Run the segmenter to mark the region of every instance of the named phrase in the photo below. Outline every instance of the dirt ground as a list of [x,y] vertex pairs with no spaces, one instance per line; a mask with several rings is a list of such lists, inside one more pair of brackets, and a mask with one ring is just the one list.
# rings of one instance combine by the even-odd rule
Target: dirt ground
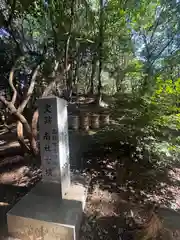
[[[119,240],[126,239],[121,237],[125,224],[125,216],[130,210],[137,211],[148,202],[156,202],[158,205],[158,214],[163,221],[164,226],[170,230],[175,240],[180,240],[180,234],[180,170],[177,166],[170,169],[163,169],[159,170],[155,169],[151,166],[143,165],[143,163],[131,162],[124,151],[119,151],[104,147],[101,149],[93,150],[93,154],[88,152],[84,157],[86,163],[85,166],[86,171],[91,175],[91,180],[84,217],[80,232],[80,240],[91,239],[93,240],[100,239],[112,240],[117,239]],[[14,164],[6,164],[1,166],[0,171],[0,239],[4,239],[7,235],[6,214],[8,210],[40,180],[41,176],[41,171],[37,165],[27,161],[23,161],[22,156],[17,155],[12,158],[21,158],[22,161],[14,161]],[[0,164],[4,159],[1,154]]]

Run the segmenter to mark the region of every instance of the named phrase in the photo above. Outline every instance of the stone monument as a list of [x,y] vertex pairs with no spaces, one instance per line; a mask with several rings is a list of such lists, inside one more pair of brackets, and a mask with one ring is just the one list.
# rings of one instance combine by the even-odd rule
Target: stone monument
[[69,154],[68,126],[67,113],[67,103],[65,100],[54,97],[47,97],[39,100],[39,104],[40,146],[42,169],[42,180],[25,196],[7,213],[8,232],[9,236],[23,240],[27,239],[30,240],[62,240],[77,239],[86,199],[89,179],[79,174],[75,175],[70,173]]
[[[49,98],[39,100],[39,115],[40,117],[39,122],[40,148],[42,167],[42,173],[43,177],[42,180],[44,184],[45,188],[42,189],[42,184],[41,186],[40,193],[48,193],[52,194],[52,186],[56,187],[56,189],[53,193],[62,197],[66,194],[70,185],[70,175],[69,152],[68,125],[67,110],[67,102],[62,99],[49,97]],[[48,184],[49,188],[46,188]],[[44,192],[41,191],[44,190]]]

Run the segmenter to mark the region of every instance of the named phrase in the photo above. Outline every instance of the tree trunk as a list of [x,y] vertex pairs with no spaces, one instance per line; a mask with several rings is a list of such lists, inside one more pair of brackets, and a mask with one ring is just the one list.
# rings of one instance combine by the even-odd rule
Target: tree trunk
[[101,99],[101,95],[102,83],[101,79],[103,59],[102,60],[103,56],[103,17],[104,13],[103,15],[104,10],[103,5],[103,0],[99,0],[100,9],[99,22],[100,20],[99,31],[99,64],[98,81],[98,87],[97,102],[100,103]]
[[17,135],[18,141],[20,145],[24,152],[29,152],[30,154],[30,149],[28,145],[28,143],[27,145],[24,139],[23,129],[23,125],[22,124],[19,120],[17,123]]
[[153,76],[152,71],[152,70],[149,60],[146,67],[144,70],[144,79],[141,91],[141,94],[142,96],[148,93],[149,92],[150,94],[150,86],[152,86],[152,74]]
[[94,55],[92,61],[92,69],[90,81],[90,94],[94,95],[92,94],[94,94],[94,80],[96,69],[96,64],[97,60],[96,59],[96,55]]
[[[0,101],[7,107],[10,114],[15,116],[17,120],[17,137],[20,144],[22,148],[25,152],[30,152],[31,149],[35,156],[36,155],[36,151],[33,148],[31,144],[33,136],[32,135],[31,128],[27,120],[23,115],[23,112],[29,101],[31,97],[34,90],[36,78],[41,63],[42,61],[41,59],[39,63],[32,72],[32,76],[30,84],[27,92],[24,97],[24,99],[17,109],[15,106],[17,97],[18,94],[13,82],[13,78],[14,72],[15,67],[13,67],[10,73],[9,80],[9,84],[11,88],[13,91],[13,96],[10,102],[6,100],[3,96],[0,96]],[[24,135],[23,126],[30,144],[26,143],[24,139]]]
[[[67,36],[67,40],[65,46],[65,70],[67,67],[69,62],[69,58],[70,54],[69,53],[70,43],[72,30],[73,26],[74,18],[74,14],[75,0],[71,0],[70,18],[71,20],[69,27],[68,35]],[[68,92],[70,95],[71,90],[70,89],[72,85],[72,79],[69,79],[68,72],[66,72],[66,83]],[[71,80],[71,84],[70,82]]]
[[78,86],[77,86],[79,79],[79,71],[80,63],[79,65],[80,61],[80,45],[77,41],[76,43],[77,55],[75,65],[75,73],[73,79],[73,84],[76,90],[76,94],[78,95]]
[[117,70],[116,83],[116,88],[119,93],[122,89],[122,83],[125,77],[125,73],[121,70],[117,69],[116,72]]
[[32,134],[31,145],[35,153],[36,154],[38,155],[39,153],[39,149],[37,145],[37,127],[39,114],[38,110],[36,110],[33,115],[32,120],[31,126]]
[[71,68],[71,71],[69,71],[67,83],[68,83],[67,87],[68,93],[67,99],[70,100],[72,96],[72,92],[73,82],[73,71]]
[[0,96],[0,100],[8,109],[10,113],[10,114],[14,115],[17,119],[17,133],[18,139],[20,143],[23,148],[24,149],[28,150],[29,148],[27,144],[25,143],[23,135],[23,126],[25,130],[30,143],[31,143],[32,137],[31,127],[30,126],[26,119],[15,107],[12,102],[8,102],[3,96]]

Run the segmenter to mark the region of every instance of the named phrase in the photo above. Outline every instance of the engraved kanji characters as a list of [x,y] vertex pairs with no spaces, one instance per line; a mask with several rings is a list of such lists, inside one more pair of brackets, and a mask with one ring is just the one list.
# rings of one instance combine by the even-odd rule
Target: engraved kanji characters
[[47,168],[45,171],[45,174],[48,176],[52,176],[52,169],[51,168]]
[[45,116],[44,119],[44,124],[51,124],[52,122],[52,117],[50,116]]
[[46,140],[50,140],[50,135],[47,131],[46,133],[45,131],[43,139]]
[[45,144],[44,149],[46,152],[50,152],[51,151],[50,146],[51,145]]
[[50,164],[52,160],[51,157],[44,157],[44,161],[48,163],[49,164]]
[[58,130],[54,128],[52,130],[52,139],[53,141],[57,141],[58,139]]
[[45,104],[44,114],[45,112],[45,114],[48,113],[52,113],[52,106],[49,104]]

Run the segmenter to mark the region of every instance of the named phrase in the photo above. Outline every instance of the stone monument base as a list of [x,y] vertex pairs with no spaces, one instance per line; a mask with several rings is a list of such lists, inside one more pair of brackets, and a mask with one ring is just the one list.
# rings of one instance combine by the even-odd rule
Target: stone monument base
[[24,197],[7,213],[7,217],[8,229],[9,237],[15,238],[23,240],[78,240],[78,234],[81,223],[84,208],[87,195],[87,191],[89,180],[89,178],[85,177],[78,178],[75,176],[72,180],[71,185],[65,197],[61,201],[60,197],[53,195],[54,196],[48,195],[40,195],[39,191],[41,183],[36,186]]

